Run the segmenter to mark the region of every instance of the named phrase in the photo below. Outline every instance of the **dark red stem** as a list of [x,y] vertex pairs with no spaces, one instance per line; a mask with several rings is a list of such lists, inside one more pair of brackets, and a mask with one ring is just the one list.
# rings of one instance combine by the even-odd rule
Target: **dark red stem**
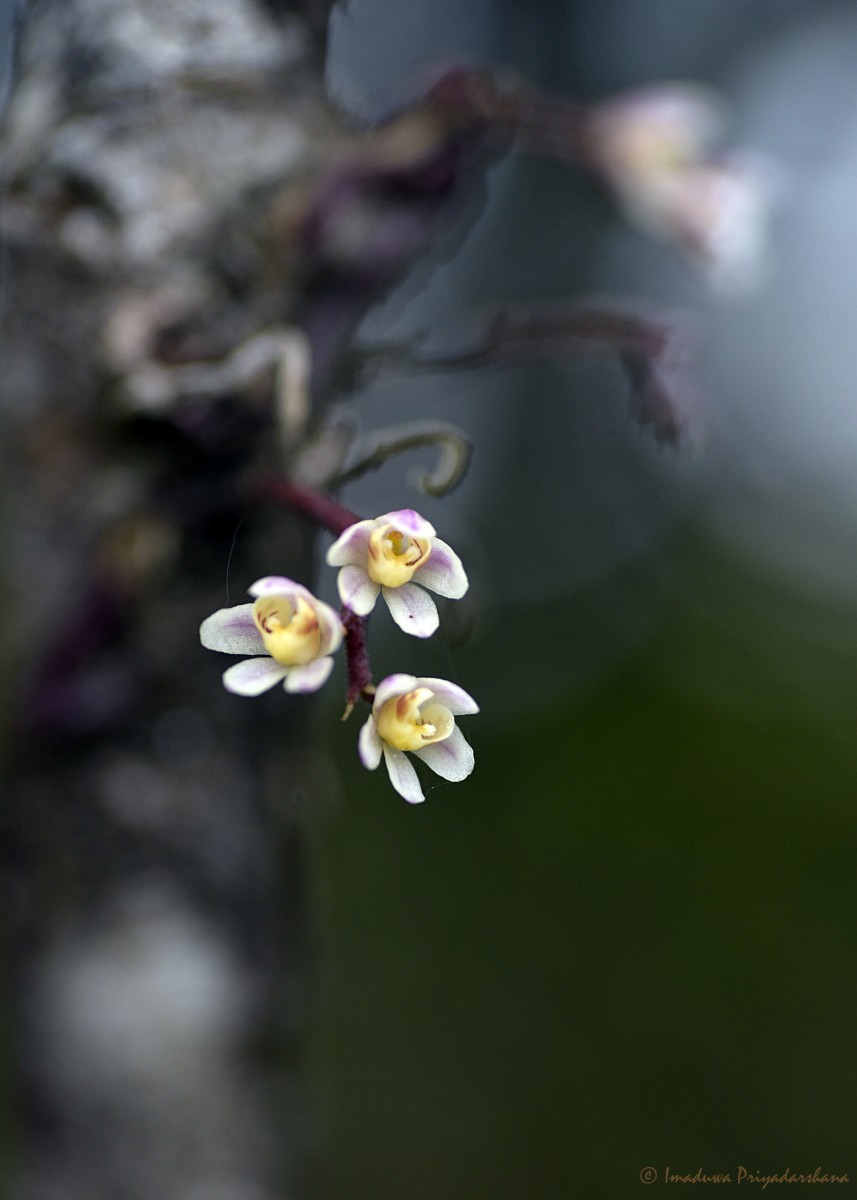
[[348,685],[346,701],[348,713],[360,697],[368,698],[367,689],[373,688],[371,667],[366,642],[366,618],[359,616],[347,607],[343,606],[341,613],[346,632],[345,640],[348,668]]
[[[329,495],[307,485],[300,484],[286,478],[273,477],[259,484],[257,490],[260,497],[285,505],[336,536],[363,518],[341,505]],[[370,699],[373,690],[372,673],[366,642],[366,618],[356,614],[350,608],[343,606],[341,616],[345,631],[344,639],[347,659],[347,691],[345,716],[347,716],[359,698]]]
[[307,485],[300,484],[286,478],[272,477],[258,485],[257,490],[261,498],[284,504],[296,512],[304,516],[336,536],[363,518],[340,504],[329,495]]

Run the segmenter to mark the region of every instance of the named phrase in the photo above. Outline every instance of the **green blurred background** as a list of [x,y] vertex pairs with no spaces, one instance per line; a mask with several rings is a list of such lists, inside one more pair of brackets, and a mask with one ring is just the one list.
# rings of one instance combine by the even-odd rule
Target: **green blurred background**
[[[356,764],[345,762],[345,798],[334,819],[316,819],[314,859],[321,875],[315,907],[326,949],[311,1061],[322,1123],[322,1195],[360,1200],[632,1194],[644,1166],[683,1172],[815,1170],[854,1172],[855,873],[857,776],[855,634],[832,649],[772,623],[786,598],[699,537],[684,536],[672,547],[678,587],[649,636],[583,695],[561,686],[549,703],[528,705],[501,729],[493,720],[479,651],[459,656],[459,677],[482,698],[484,713],[467,721],[478,768],[467,784],[435,787],[419,810],[366,788]],[[533,606],[516,614],[547,674],[564,670],[563,620],[573,627],[581,602],[569,597],[561,617]],[[846,614],[824,613],[796,594],[789,612],[844,627]],[[682,598],[683,585],[707,592],[705,611]],[[503,629],[481,653],[502,653]]]
[[[312,816],[316,927],[324,949],[309,1056],[319,1127],[319,1189],[325,1200],[499,1200],[640,1194],[643,1167],[680,1172],[857,1172],[854,1014],[857,1009],[857,619],[852,332],[854,257],[852,84],[846,60],[856,44],[854,14],[843,5],[565,3],[537,6],[526,21],[510,3],[400,14],[394,30],[372,24],[385,4],[366,1],[334,14],[330,80],[353,106],[437,47],[503,62],[544,85],[592,96],[661,79],[690,78],[716,85],[731,105],[729,136],[777,157],[784,185],[772,225],[771,263],[759,292],[714,299],[673,252],[629,230],[587,183],[558,165],[520,156],[489,171],[487,205],[455,250],[399,288],[368,329],[393,338],[446,329],[502,302],[523,304],[607,294],[663,303],[690,320],[698,336],[702,445],[671,454],[627,423],[625,385],[615,367],[601,362],[408,382],[407,410],[459,421],[475,437],[473,476],[431,519],[459,536],[474,577],[470,611],[445,651],[418,669],[457,680],[479,697],[483,713],[466,721],[478,766],[466,784],[431,786],[421,809],[407,808],[365,775],[338,732],[327,737],[344,779],[339,803]],[[369,423],[402,411],[405,394],[392,383],[355,403]],[[361,512],[396,507],[401,472],[349,497]],[[389,638],[379,646],[380,671],[409,669]]]

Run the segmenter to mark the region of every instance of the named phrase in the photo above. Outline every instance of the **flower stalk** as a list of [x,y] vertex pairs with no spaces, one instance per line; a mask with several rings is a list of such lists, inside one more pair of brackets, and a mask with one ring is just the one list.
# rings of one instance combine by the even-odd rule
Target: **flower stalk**
[[345,630],[344,640],[347,659],[347,682],[346,705],[342,720],[347,720],[359,698],[363,698],[371,704],[375,692],[366,639],[366,618],[360,616],[344,605],[340,613]]
[[286,477],[270,477],[257,485],[256,492],[260,499],[265,499],[284,505],[337,537],[350,527],[361,520],[360,516],[341,504],[328,494],[314,487],[300,483]]

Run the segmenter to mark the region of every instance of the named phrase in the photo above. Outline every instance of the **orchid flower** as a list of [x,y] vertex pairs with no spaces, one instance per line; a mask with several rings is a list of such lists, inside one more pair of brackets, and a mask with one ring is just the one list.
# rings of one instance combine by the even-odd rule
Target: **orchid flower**
[[593,106],[589,118],[590,152],[610,180],[622,191],[635,188],[652,177],[703,162],[708,158],[711,145],[720,135],[725,123],[725,108],[716,94],[699,85],[673,83],[648,87],[624,93]]
[[729,291],[743,290],[757,280],[764,258],[767,227],[776,175],[757,155],[713,155],[710,147],[723,125],[723,108],[716,97],[703,88],[685,84],[673,84],[633,91],[598,105],[592,111],[589,128],[589,152],[613,188],[630,219],[653,235],[673,243],[705,272],[713,285]]
[[228,668],[223,675],[224,686],[231,692],[246,696],[257,696],[282,681],[287,692],[303,693],[316,691],[325,683],[333,667],[331,655],[341,644],[344,630],[337,613],[299,584],[285,577],[271,576],[258,581],[248,590],[255,602],[219,610],[204,620],[200,628],[201,643],[207,648],[228,654],[248,654],[253,656]]
[[358,746],[362,764],[372,771],[377,768],[383,755],[393,788],[409,803],[418,803],[425,799],[415,768],[406,756],[406,752],[412,752],[445,780],[456,783],[470,775],[474,766],[474,754],[454,720],[455,716],[478,713],[478,704],[456,684],[441,679],[417,677],[405,674],[394,674],[381,681],[375,692],[372,711],[360,732]]
[[405,632],[424,639],[436,631],[439,621],[435,602],[422,588],[427,588],[444,597],[458,599],[466,593],[469,583],[458,555],[435,534],[434,527],[416,511],[405,509],[385,514],[373,520],[358,521],[347,529],[328,550],[326,560],[329,565],[339,567],[338,588],[342,602],[360,616],[369,615],[381,592],[395,622]]
[[687,256],[698,263],[714,285],[728,291],[741,290],[756,280],[763,259],[770,205],[768,191],[759,169],[748,160],[735,156],[692,167],[663,180],[660,190],[651,192],[649,222],[652,231],[671,237]]

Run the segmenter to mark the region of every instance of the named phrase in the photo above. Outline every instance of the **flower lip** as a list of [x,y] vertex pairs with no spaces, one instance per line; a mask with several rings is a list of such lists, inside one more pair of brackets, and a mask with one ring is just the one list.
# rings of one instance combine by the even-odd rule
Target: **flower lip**
[[371,532],[368,545],[367,570],[371,580],[379,585],[396,588],[410,582],[414,574],[430,557],[432,546],[430,538],[410,536],[391,524],[380,524]]
[[379,734],[383,741],[398,750],[414,751],[443,740],[450,735],[454,727],[454,719],[449,710],[437,702],[432,691],[424,686],[393,697],[386,701],[377,712],[375,718]]
[[285,666],[305,666],[320,656],[321,634],[319,617],[313,605],[300,595],[294,596],[294,602],[286,596],[269,593],[257,598],[253,606],[253,616],[267,652],[278,662]]

